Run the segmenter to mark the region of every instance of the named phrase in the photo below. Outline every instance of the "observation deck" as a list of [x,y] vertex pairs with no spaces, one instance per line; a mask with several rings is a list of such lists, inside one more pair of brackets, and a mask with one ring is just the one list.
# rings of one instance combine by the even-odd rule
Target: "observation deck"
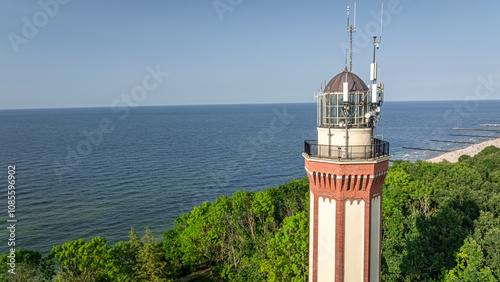
[[381,159],[386,157],[390,157],[389,150],[389,142],[384,141],[374,138],[372,145],[354,145],[350,146],[326,145],[320,145],[317,140],[306,140],[304,143],[304,156],[308,158],[329,159],[333,161],[368,161]]

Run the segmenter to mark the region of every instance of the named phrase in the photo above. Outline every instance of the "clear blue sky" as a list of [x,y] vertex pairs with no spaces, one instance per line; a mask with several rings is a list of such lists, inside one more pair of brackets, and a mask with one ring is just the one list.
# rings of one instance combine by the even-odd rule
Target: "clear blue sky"
[[[134,86],[140,86],[149,66],[170,74],[161,84],[149,91],[146,98],[138,104],[142,106],[154,105],[313,102],[313,92],[318,90],[322,81],[330,79],[343,69],[345,57],[342,42],[348,42],[346,27],[346,5],[353,5],[353,1],[237,0],[165,0],[135,1],[59,0],[58,11],[48,15],[37,1],[17,0],[0,0],[0,108],[108,107],[123,94],[130,94]],[[384,24],[382,43],[377,55],[386,89],[386,100],[460,100],[473,96],[481,76],[500,82],[500,1],[437,1],[402,0],[384,2],[385,13],[391,15]],[[357,41],[361,40],[361,32],[377,24],[381,1],[357,1]],[[354,72],[363,78],[368,77],[373,45],[357,44],[359,51],[354,57]],[[229,5],[232,9],[217,13],[214,3]],[[24,17],[32,24],[38,23],[37,32],[25,27]],[[500,86],[496,89],[489,99],[500,99]],[[41,0],[49,3],[57,0]],[[13,46],[13,35],[17,40]]]

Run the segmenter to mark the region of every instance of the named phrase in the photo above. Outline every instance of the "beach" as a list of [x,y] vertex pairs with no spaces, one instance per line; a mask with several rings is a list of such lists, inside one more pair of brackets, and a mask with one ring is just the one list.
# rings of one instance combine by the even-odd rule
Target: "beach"
[[450,152],[445,153],[437,157],[426,160],[428,162],[436,163],[441,161],[446,160],[453,163],[458,162],[458,160],[461,155],[465,155],[474,156],[485,148],[492,145],[500,148],[500,138],[495,139],[471,145],[465,148]]

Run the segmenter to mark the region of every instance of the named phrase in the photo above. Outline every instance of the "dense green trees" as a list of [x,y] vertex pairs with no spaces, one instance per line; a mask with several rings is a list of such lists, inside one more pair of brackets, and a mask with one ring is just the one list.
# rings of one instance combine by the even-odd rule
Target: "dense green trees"
[[133,266],[133,271],[135,280],[142,281],[163,281],[169,276],[166,267],[166,260],[165,260],[161,242],[158,242],[149,227],[146,227],[146,231],[141,241],[137,241],[137,237],[131,239],[130,243],[133,245],[136,251],[136,262]]
[[460,253],[457,254],[457,266],[448,272],[444,271],[443,276],[445,281],[496,281],[495,277],[493,276],[489,267],[484,265],[484,255],[480,246],[472,237],[468,237],[464,242],[464,245],[460,249]]
[[[206,202],[176,219],[173,228],[163,233],[163,242],[158,242],[148,227],[140,240],[133,227],[130,232],[128,241],[108,246],[105,239],[95,238],[88,242],[81,240],[67,242],[61,246],[55,246],[50,254],[44,257],[37,251],[16,250],[16,276],[7,276],[7,254],[0,256],[0,280],[17,281],[171,281],[196,273],[203,273],[208,280],[247,281],[307,281],[308,269],[308,206],[309,202],[308,183],[306,178],[257,192],[236,191],[231,197],[221,196],[212,202]],[[385,184],[383,204],[382,269],[381,281],[498,281],[500,277],[500,148],[488,147],[475,157],[464,157],[456,164],[445,162],[435,164],[419,161],[415,163],[396,161],[390,168]]]
[[[214,276],[229,280],[244,281],[265,281],[270,275],[287,282],[293,275],[304,276],[307,272],[308,217],[304,215],[308,202],[308,184],[307,179],[293,181],[277,188],[270,188],[257,192],[246,192],[239,190],[230,197],[220,196],[214,202],[206,203],[194,208],[192,212],[181,216],[175,221],[174,229],[166,232],[164,238],[165,257],[169,263],[173,273],[180,275],[186,274],[210,268]],[[289,256],[287,263],[291,269],[286,277],[282,275],[281,262],[280,256],[288,255],[292,252],[297,252],[298,258],[293,260],[293,267]],[[300,239],[301,243],[293,247],[292,239]],[[282,246],[288,246],[286,250],[275,250]]]
[[307,211],[303,211],[284,219],[282,228],[276,233],[275,237],[269,240],[267,246],[267,257],[261,267],[262,271],[268,274],[267,281],[307,281],[308,267],[308,245],[309,227],[308,222],[309,220]]
[[40,252],[23,249],[16,249],[14,253],[15,257],[15,274],[9,277],[8,270],[12,268],[9,264],[11,254],[4,254],[0,256],[0,279],[3,281],[9,278],[9,281],[41,281],[45,279],[51,279],[55,273],[54,272],[54,264],[50,257],[42,258],[42,254]]
[[[301,180],[294,180],[287,184],[257,192],[246,192],[239,190],[230,197],[220,196],[213,202],[205,202],[188,213],[181,215],[175,220],[174,228],[164,233],[163,243],[157,241],[150,229],[146,227],[145,234],[140,240],[133,227],[129,235],[129,241],[116,243],[113,247],[108,246],[105,239],[95,238],[88,242],[82,240],[70,241],[61,246],[55,246],[48,257],[42,259],[41,253],[20,250],[24,255],[18,255],[17,262],[25,262],[20,270],[23,274],[16,273],[12,278],[29,277],[18,281],[39,281],[43,279],[61,281],[171,281],[198,271],[207,271],[215,278],[234,281],[263,281],[269,279],[275,281],[307,281],[308,231],[308,182],[305,178]],[[0,258],[7,261],[7,253]],[[3,281],[8,278],[4,274]]]
[[469,158],[461,158],[461,162],[454,164],[446,162],[435,164],[420,161],[415,163],[396,161],[390,168],[385,184],[383,208],[382,271],[382,281],[496,281],[500,276],[500,183],[497,177],[500,171],[500,148],[488,147],[475,157]]
[[51,254],[57,261],[59,270],[57,274],[58,280],[87,281],[107,281],[122,280],[121,270],[112,248],[107,246],[106,240],[99,238],[94,238],[87,244],[83,239],[68,242],[61,246],[57,246],[53,247]]

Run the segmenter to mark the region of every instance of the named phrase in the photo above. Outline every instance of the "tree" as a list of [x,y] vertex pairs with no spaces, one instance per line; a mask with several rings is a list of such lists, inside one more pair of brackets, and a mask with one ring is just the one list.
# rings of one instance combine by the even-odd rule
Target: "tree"
[[483,251],[485,259],[485,264],[489,266],[492,272],[496,277],[500,277],[500,217],[494,213],[489,211],[482,211],[478,219],[474,222],[475,226],[475,229],[473,237],[481,247]]
[[[415,163],[396,161],[389,169],[384,188],[382,242],[382,281],[435,281],[447,275],[449,279],[455,279],[446,271],[442,273],[442,269],[454,269],[456,255],[466,238],[470,235],[481,247],[484,269],[488,268],[494,279],[500,278],[500,222],[500,189],[497,179],[497,172],[500,176],[500,150],[496,148],[488,148],[474,157],[464,158],[458,163],[431,163],[419,161]],[[458,268],[454,270],[455,276],[460,272],[467,277],[467,270]],[[473,254],[462,252],[473,258],[478,258]],[[466,278],[460,278],[462,282]]]
[[471,156],[464,154],[465,155],[461,155],[458,160],[460,162],[462,162],[466,160],[471,158]]
[[9,276],[8,269],[10,269],[10,260],[9,256],[12,256],[9,252],[0,256],[0,280],[19,281],[36,281],[51,280],[54,273],[54,266],[51,260],[46,258],[42,258],[41,252],[24,249],[16,249],[14,253],[15,259],[15,275],[11,275]]
[[251,204],[250,210],[251,214],[255,217],[258,222],[257,226],[257,231],[264,234],[268,234],[273,231],[275,225],[275,221],[273,216],[275,208],[273,204],[271,196],[267,191],[261,191],[256,193],[253,200]]
[[268,259],[263,263],[262,268],[268,275],[268,281],[307,281],[308,271],[308,256],[309,234],[309,219],[307,213],[303,211],[292,216],[285,218],[282,228],[276,234],[274,238],[268,241],[268,250],[267,255]]
[[102,239],[99,237],[92,239],[88,244],[82,239],[75,241],[70,241],[61,246],[54,246],[50,254],[59,262],[59,269],[57,275],[57,279],[68,280],[91,281],[121,281],[126,279],[120,269],[119,265],[112,248],[106,246],[106,239]]
[[460,249],[456,259],[457,264],[455,268],[447,272],[444,272],[444,276],[443,280],[447,282],[450,281],[464,281],[469,282],[497,281],[495,277],[493,276],[489,267],[484,265],[484,256],[481,247],[472,237],[465,238],[464,245]]
[[[144,235],[141,239],[142,243],[137,252],[137,261],[134,268],[135,278],[139,281],[165,281],[167,278],[166,267],[166,263],[161,243],[157,241],[150,228],[146,226]],[[132,247],[138,247],[137,242],[134,244],[131,235],[131,241]]]
[[265,274],[260,271],[262,263],[266,258],[268,241],[274,238],[285,218],[302,211],[307,212],[309,202],[308,179],[294,180],[277,188],[270,188],[257,192],[236,191],[230,198],[223,196],[218,197],[214,202],[206,203],[194,208],[191,212],[180,216],[175,220],[174,229],[163,233],[164,241],[163,246],[171,277],[177,277],[202,270],[208,270],[222,279],[233,281],[261,281],[266,280]]

